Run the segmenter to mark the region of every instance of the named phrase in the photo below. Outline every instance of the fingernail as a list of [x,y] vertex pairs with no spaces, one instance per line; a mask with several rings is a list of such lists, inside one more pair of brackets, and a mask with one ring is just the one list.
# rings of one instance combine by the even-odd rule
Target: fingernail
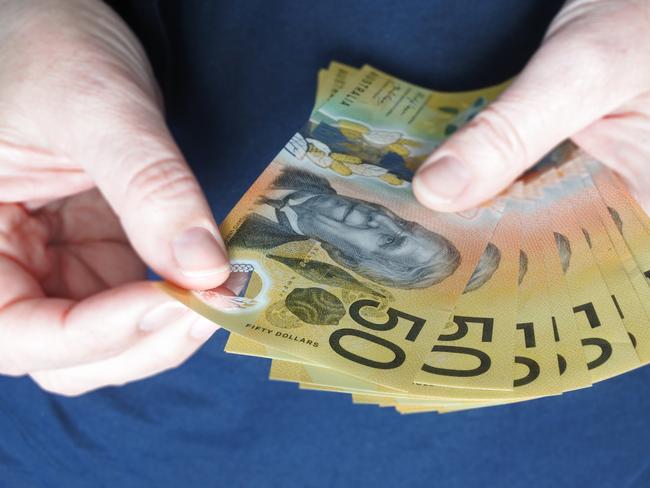
[[190,335],[195,339],[202,340],[206,340],[212,336],[219,328],[218,325],[201,316],[199,316],[192,325],[190,329]]
[[139,328],[144,331],[149,332],[169,324],[179,321],[187,313],[188,309],[182,304],[178,302],[167,302],[156,307],[149,311],[140,319]]
[[448,203],[452,201],[462,193],[469,184],[471,177],[471,173],[464,163],[458,159],[450,156],[445,156],[422,169],[417,176],[417,183],[422,191],[423,196],[434,203]]
[[228,259],[225,250],[214,235],[206,229],[202,227],[193,227],[186,230],[174,239],[172,246],[175,258],[179,266],[184,274],[190,277],[205,277],[223,273],[229,268]]

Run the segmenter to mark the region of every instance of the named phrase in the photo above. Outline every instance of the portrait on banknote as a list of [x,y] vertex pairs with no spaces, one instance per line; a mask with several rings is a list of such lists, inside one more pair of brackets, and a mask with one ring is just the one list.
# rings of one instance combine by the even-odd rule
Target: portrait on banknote
[[[285,169],[272,184],[272,194],[258,199],[259,211],[249,214],[229,240],[229,246],[269,250],[290,242],[310,240],[318,242],[336,264],[376,284],[406,289],[428,287],[440,282],[453,274],[460,264],[461,256],[454,244],[440,234],[431,231],[416,223],[404,219],[382,205],[341,194],[335,190],[327,179],[313,173],[297,169]],[[484,255],[470,282],[470,288],[475,289],[488,280],[498,265],[498,250],[492,245]]]

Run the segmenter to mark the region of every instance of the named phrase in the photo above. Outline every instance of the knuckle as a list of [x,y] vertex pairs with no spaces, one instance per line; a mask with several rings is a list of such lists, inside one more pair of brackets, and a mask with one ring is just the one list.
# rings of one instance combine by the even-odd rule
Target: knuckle
[[527,153],[526,146],[517,128],[510,118],[496,103],[489,106],[478,114],[470,124],[469,128],[476,128],[476,133],[482,134],[483,143],[482,147],[488,147],[494,152],[495,159],[494,163],[499,165],[499,169],[506,171],[521,169],[527,160]]
[[171,202],[177,204],[189,197],[194,197],[200,190],[194,177],[181,160],[177,158],[165,158],[156,160],[143,166],[135,172],[127,182],[125,200],[130,203],[136,204],[153,205],[157,206]]

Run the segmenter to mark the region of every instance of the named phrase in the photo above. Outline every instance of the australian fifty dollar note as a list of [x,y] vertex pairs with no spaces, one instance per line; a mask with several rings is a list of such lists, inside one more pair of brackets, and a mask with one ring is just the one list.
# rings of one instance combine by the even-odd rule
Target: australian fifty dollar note
[[[478,289],[496,270],[475,273],[504,208],[499,202],[462,214],[433,213],[419,205],[413,196],[409,182],[418,164],[459,120],[468,118],[499,92],[498,88],[464,94],[438,94],[397,80],[370,67],[346,74],[342,66],[336,83],[316,97],[321,106],[293,137],[243,197],[221,226],[232,261],[232,275],[222,289],[194,293],[165,285],[179,300],[232,332],[309,362],[343,371],[352,376],[401,391],[417,391],[416,376],[422,374],[438,337],[449,323],[458,299],[469,284]],[[379,87],[386,91],[373,98],[369,95]],[[494,289],[491,297],[511,297]],[[507,384],[498,379],[492,387],[503,388]]]

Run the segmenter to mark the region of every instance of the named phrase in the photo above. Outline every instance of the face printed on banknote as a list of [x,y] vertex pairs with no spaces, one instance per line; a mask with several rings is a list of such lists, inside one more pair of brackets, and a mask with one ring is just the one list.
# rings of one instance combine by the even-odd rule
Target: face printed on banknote
[[[273,196],[261,197],[259,212],[251,213],[228,241],[228,245],[269,250],[289,242],[311,239],[319,243],[335,263],[377,284],[400,288],[424,288],[443,281],[457,269],[461,260],[459,251],[448,239],[398,215],[382,205],[338,193],[325,178],[298,169],[286,169],[271,185]],[[472,287],[479,286],[490,273],[488,268],[494,268],[497,263],[490,257],[499,251],[495,249],[484,260],[485,272],[476,275]]]

